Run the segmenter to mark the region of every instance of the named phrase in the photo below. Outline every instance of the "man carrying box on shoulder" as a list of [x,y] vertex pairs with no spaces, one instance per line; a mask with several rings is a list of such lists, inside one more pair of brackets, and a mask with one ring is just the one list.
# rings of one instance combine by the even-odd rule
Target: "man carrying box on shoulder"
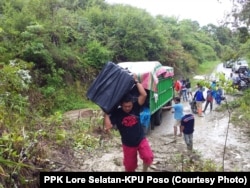
[[143,171],[145,172],[152,163],[154,158],[153,153],[144,132],[143,127],[140,123],[140,111],[141,107],[145,102],[147,95],[146,91],[143,87],[138,81],[136,75],[134,75],[135,84],[139,92],[139,95],[136,101],[133,100],[133,96],[129,94],[125,95],[120,102],[120,106],[116,109],[110,114],[104,114],[104,124],[106,131],[109,131],[115,124],[119,131],[120,132],[124,158],[123,163],[125,167],[125,171],[130,172],[134,172],[138,165],[137,157],[138,153],[140,157],[143,161]]

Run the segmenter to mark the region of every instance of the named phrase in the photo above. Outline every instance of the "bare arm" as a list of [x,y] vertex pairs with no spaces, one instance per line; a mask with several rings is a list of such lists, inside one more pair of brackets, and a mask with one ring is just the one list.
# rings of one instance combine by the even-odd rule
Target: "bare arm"
[[108,131],[112,128],[112,124],[110,118],[108,114],[104,113],[104,127],[106,131]]
[[143,105],[146,99],[147,95],[147,94],[141,83],[139,83],[137,77],[135,73],[134,76],[133,75],[135,82],[135,83],[139,92],[138,103],[141,105]]
[[174,107],[172,106],[165,106],[161,108],[164,110],[168,110]]
[[143,105],[146,99],[147,95],[147,94],[141,83],[136,83],[136,85],[138,89],[139,93],[138,102],[140,105]]

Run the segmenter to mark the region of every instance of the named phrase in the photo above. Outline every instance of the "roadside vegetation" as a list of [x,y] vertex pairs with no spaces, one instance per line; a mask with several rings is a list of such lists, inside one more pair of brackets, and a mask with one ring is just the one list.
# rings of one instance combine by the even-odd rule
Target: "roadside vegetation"
[[[249,35],[247,27],[238,27],[231,29],[225,25],[217,26],[210,24],[201,28],[198,22],[191,20],[179,20],[174,17],[152,16],[143,10],[134,7],[122,5],[110,5],[101,0],[78,0],[71,3],[66,0],[1,0],[0,5],[1,14],[0,21],[0,132],[0,187],[39,187],[39,171],[61,170],[60,157],[71,160],[73,151],[84,149],[90,151],[99,146],[107,135],[102,133],[102,120],[99,115],[98,107],[86,98],[86,92],[92,82],[105,64],[109,61],[116,62],[129,61],[158,60],[164,65],[174,67],[176,78],[182,76],[191,78],[194,74],[207,74],[213,71],[215,65],[223,61],[239,57],[249,57]],[[249,99],[250,95],[247,90],[239,100],[229,104],[236,113],[232,120],[239,121],[236,117],[240,113],[240,124],[249,126]],[[89,108],[97,112],[92,118],[73,122],[66,119],[63,114],[68,111]],[[213,171],[209,162],[205,164],[203,169],[198,164],[184,170],[187,171],[195,171],[198,166],[200,171]],[[237,13],[244,18],[250,12],[243,10]]]

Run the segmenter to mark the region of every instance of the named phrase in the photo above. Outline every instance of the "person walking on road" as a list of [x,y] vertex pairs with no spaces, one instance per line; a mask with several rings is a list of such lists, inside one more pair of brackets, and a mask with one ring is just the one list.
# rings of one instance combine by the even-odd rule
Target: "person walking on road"
[[190,96],[191,100],[193,97],[191,85],[191,83],[188,77],[186,80],[187,96],[188,100]]
[[181,97],[181,90],[182,86],[181,81],[177,79],[178,80],[175,80],[174,84],[175,96]]
[[186,80],[184,79],[181,80],[182,85],[181,92],[183,101],[186,101],[187,103],[188,99],[187,93]]
[[140,158],[143,160],[143,172],[147,171],[148,167],[152,164],[154,156],[148,141],[145,135],[143,127],[140,123],[140,111],[141,107],[145,102],[147,95],[146,91],[143,87],[138,81],[136,76],[134,76],[135,80],[135,84],[139,92],[139,95],[136,101],[134,101],[134,97],[129,94],[124,97],[121,101],[120,106],[109,114],[104,113],[104,121],[105,131],[109,131],[115,124],[118,129],[121,136],[121,139],[123,151],[123,163],[125,167],[125,171],[130,172],[134,172],[138,166],[138,162],[137,158],[139,153]]
[[220,105],[222,100],[223,100],[223,96],[222,98],[223,94],[223,92],[222,88],[218,85],[217,84],[216,97],[215,98],[216,104]]
[[[173,108],[174,117],[175,121],[174,126],[174,137],[176,138],[178,130],[179,129],[180,131],[181,119],[184,116],[183,111],[183,105],[184,104],[180,103],[181,99],[180,97],[174,97],[174,102],[175,104],[171,106],[167,106],[163,108],[165,109],[169,109]],[[182,136],[181,130],[178,136]]]
[[187,114],[183,116],[181,120],[181,132],[183,132],[184,137],[183,137],[185,142],[187,146],[188,151],[192,151],[193,149],[193,135],[195,123],[195,119],[193,114]]
[[197,84],[198,88],[194,96],[194,98],[196,102],[197,110],[199,118],[200,117],[202,117],[202,105],[205,100],[203,93],[203,87],[199,84]]
[[206,101],[204,111],[203,109],[203,113],[205,113],[208,106],[209,104],[210,106],[210,111],[214,110],[213,109],[213,101],[212,90],[211,86],[210,86],[207,91]]

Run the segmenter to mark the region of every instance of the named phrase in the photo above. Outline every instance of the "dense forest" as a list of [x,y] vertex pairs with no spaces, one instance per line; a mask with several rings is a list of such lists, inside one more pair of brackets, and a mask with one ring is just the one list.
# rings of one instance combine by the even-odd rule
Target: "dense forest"
[[187,19],[182,21],[175,17],[159,16],[154,17],[144,10],[127,5],[111,5],[102,0],[0,0],[0,125],[0,154],[0,182],[0,186],[24,184],[24,180],[38,169],[33,167],[38,165],[40,169],[46,169],[42,160],[46,158],[46,151],[41,145],[48,147],[62,147],[69,144],[68,140],[71,136],[62,127],[66,126],[62,114],[66,111],[88,107],[93,104],[86,99],[86,92],[89,85],[108,61],[116,63],[124,61],[159,61],[164,65],[175,67],[175,76],[181,75],[187,77],[196,73],[200,65],[216,61],[225,61],[242,57],[250,59],[250,41],[249,37],[250,5],[249,1],[231,1],[236,5],[228,19],[219,26],[211,24],[201,27],[197,21]]

